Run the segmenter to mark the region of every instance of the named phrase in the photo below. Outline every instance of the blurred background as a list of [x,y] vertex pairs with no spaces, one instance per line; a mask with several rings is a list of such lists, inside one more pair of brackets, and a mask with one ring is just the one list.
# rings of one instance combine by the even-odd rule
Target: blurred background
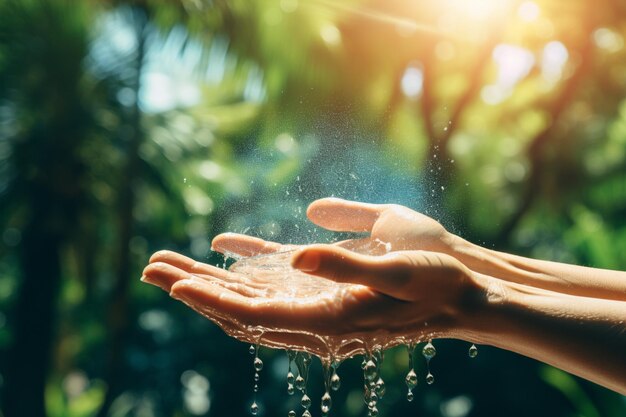
[[[447,228],[478,244],[528,256],[606,268],[626,269],[626,3],[621,0],[438,0],[146,0],[142,1],[3,0],[0,5],[0,406],[3,417],[247,416],[252,399],[252,361],[247,345],[228,338],[217,327],[138,278],[152,251],[169,248],[216,265],[225,261],[210,251],[210,238],[223,231],[243,232],[279,241],[301,243],[337,238],[310,227],[302,212],[313,199],[331,195],[368,201],[402,203],[439,219]],[[379,406],[380,416],[626,416],[625,397],[518,355],[482,346],[476,359],[468,359],[466,342],[440,340],[431,367],[438,381],[427,387],[423,361],[418,361],[419,384],[414,402],[405,401],[406,348],[388,351],[382,370],[389,391]],[[265,364],[258,397],[261,416],[281,416],[298,404],[286,392],[287,359],[284,352],[260,349]],[[342,389],[334,395],[333,416],[365,416],[359,358],[341,364]],[[319,362],[313,362],[309,386],[317,416],[323,387]]]

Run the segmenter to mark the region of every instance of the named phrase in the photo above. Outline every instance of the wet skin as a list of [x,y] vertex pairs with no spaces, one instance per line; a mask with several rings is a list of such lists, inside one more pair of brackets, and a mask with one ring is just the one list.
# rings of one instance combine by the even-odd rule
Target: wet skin
[[[368,204],[335,199],[322,199],[311,204],[306,214],[313,223],[334,231],[369,232],[369,237],[331,245],[287,246],[240,234],[222,234],[213,240],[213,250],[247,256],[295,250],[290,262],[295,269],[338,283],[327,294],[290,298],[268,296],[277,284],[267,275],[251,277],[201,263],[172,252],[157,252],[144,271],[143,280],[160,287],[195,310],[217,322],[226,332],[242,340],[256,342],[263,328],[262,344],[300,349],[324,356],[334,349],[340,357],[363,351],[364,343],[381,344],[438,337],[452,337],[511,350],[553,365],[625,394],[626,380],[626,273],[541,261],[489,250],[470,243],[450,233],[435,220],[402,206]],[[364,246],[374,250],[368,255],[356,252]]]

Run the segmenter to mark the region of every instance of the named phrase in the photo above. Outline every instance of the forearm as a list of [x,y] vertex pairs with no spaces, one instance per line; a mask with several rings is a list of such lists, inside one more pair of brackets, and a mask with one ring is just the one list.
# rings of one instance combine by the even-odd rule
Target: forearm
[[450,240],[450,254],[474,271],[504,280],[562,293],[580,296],[615,300],[626,301],[626,272],[600,269],[532,259],[488,249],[475,245],[456,236],[452,236]]
[[626,302],[568,295],[489,278],[485,280],[484,302],[473,314],[469,314],[465,325],[469,330],[469,338],[472,342],[487,344],[522,354],[552,365],[626,395]]

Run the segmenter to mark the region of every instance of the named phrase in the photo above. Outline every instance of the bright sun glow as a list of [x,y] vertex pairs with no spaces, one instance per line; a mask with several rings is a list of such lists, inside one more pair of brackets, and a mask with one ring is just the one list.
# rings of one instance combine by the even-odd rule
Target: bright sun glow
[[442,8],[446,10],[454,11],[463,15],[469,20],[487,20],[492,18],[496,15],[508,8],[510,5],[510,0],[445,0],[440,3]]

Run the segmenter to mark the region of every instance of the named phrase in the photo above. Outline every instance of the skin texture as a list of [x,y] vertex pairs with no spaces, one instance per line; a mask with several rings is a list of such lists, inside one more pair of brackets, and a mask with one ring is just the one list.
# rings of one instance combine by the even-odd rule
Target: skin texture
[[[330,345],[338,355],[348,356],[364,349],[364,341],[384,345],[393,341],[449,337],[500,347],[540,360],[626,395],[626,273],[535,260],[490,250],[472,244],[448,232],[435,220],[402,206],[366,204],[330,198],[314,201],[306,212],[310,220],[321,227],[336,231],[369,232],[369,237],[331,245],[287,246],[244,235],[224,234],[214,238],[213,249],[220,252],[248,256],[293,250],[292,266],[300,271],[341,284],[327,294],[288,299],[270,296],[275,285],[270,276],[250,277],[204,264],[172,252],[162,251],[154,254],[141,279],[163,289],[195,310],[215,321],[229,334],[242,340],[256,342],[263,327],[262,343],[270,346],[303,349],[324,357]],[[368,256],[357,251],[364,246],[374,250]]]

